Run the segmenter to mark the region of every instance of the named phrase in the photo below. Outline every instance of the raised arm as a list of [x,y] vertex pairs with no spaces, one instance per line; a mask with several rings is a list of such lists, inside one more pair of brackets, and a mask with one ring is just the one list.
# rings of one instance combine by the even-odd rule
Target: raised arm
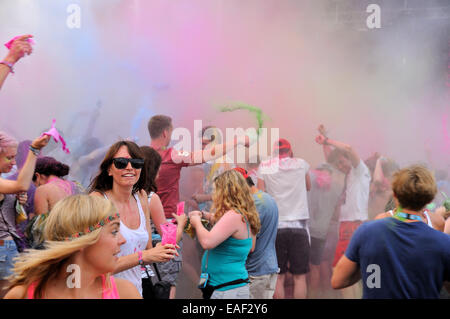
[[78,162],[79,162],[81,167],[85,166],[86,165],[91,165],[92,163],[96,163],[103,158],[106,154],[106,153],[110,146],[109,145],[107,146],[101,147],[97,149],[96,149],[88,154],[80,157]]
[[331,153],[332,149],[328,144],[318,141],[320,135],[324,137],[324,141],[327,137],[327,133],[323,124],[321,124],[318,128],[318,130],[320,134],[317,138],[316,136],[316,142],[322,145],[323,147],[324,156],[326,161],[328,162],[329,154]]
[[[7,194],[12,194],[22,192],[26,192],[30,186],[34,172],[36,162],[37,158],[37,154],[30,150],[28,154],[27,158],[20,172],[16,181],[13,181],[0,178],[0,193]],[[33,141],[31,145],[34,149],[39,150],[46,146],[50,138],[48,136],[44,136],[38,138]]]
[[13,67],[16,62],[26,54],[32,54],[32,48],[28,40],[33,35],[24,35],[14,40],[9,52],[5,58],[1,61],[0,68],[0,89],[10,72],[13,72]]
[[[357,167],[358,166],[360,162],[360,158],[359,156],[353,148],[349,145],[339,141],[333,140],[323,136],[324,135],[320,135],[316,137],[316,142],[319,144],[327,146],[332,146],[336,148],[346,152],[349,156],[351,163],[353,167]],[[325,154],[327,161],[328,159],[329,153]],[[328,148],[326,152],[330,152]],[[324,153],[326,148],[324,146]]]
[[382,168],[382,162],[384,159],[384,158],[380,156],[377,160],[376,163],[373,176],[373,181],[376,186],[382,186],[384,182],[385,178]]
[[205,148],[204,150],[200,150],[189,153],[191,154],[191,165],[196,165],[204,163],[221,157],[239,145],[243,145],[248,147],[250,143],[250,138],[246,135],[241,137],[236,137],[231,141],[225,142],[227,143],[220,144]]

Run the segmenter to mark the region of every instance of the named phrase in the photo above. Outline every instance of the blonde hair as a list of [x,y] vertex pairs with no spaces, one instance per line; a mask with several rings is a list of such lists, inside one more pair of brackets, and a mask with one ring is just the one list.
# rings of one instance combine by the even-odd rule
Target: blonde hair
[[8,147],[18,147],[18,142],[16,139],[4,132],[0,131],[0,154],[4,152],[5,152]]
[[[259,232],[261,226],[258,212],[257,212],[251,192],[250,188],[242,175],[234,170],[228,170],[215,178],[214,183],[215,189],[212,195],[213,204],[212,208],[215,209],[214,218],[216,222],[229,210],[233,210],[244,215],[248,221],[250,225],[252,233],[255,235]],[[241,221],[245,222],[244,216]]]
[[41,298],[44,286],[48,280],[52,278],[58,274],[62,265],[75,253],[83,248],[87,247],[94,244],[99,240],[102,227],[80,237],[70,241],[65,240],[69,237],[79,232],[83,232],[88,228],[95,225],[104,219],[114,215],[117,211],[112,202],[100,197],[84,195],[75,195],[64,198],[55,204],[47,219],[44,230],[45,246],[45,250],[37,250],[31,249],[20,255],[16,260],[13,271],[13,275],[8,278],[10,282],[9,289],[19,285],[27,286],[33,282],[38,281],[35,291],[35,298]]
[[419,211],[420,210],[433,200],[437,192],[437,188],[434,176],[431,171],[424,167],[419,165],[414,165],[409,167],[402,169],[394,174],[392,185],[393,193],[400,203],[401,207],[415,211]]

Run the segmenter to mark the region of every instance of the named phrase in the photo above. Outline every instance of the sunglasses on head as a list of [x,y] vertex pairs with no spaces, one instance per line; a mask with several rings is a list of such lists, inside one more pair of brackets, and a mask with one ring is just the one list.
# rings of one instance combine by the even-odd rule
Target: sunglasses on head
[[124,158],[121,157],[117,158],[113,158],[113,161],[112,159],[114,166],[118,169],[125,169],[128,165],[128,163],[131,163],[131,166],[135,169],[142,169],[144,165],[144,161],[143,159],[133,158]]

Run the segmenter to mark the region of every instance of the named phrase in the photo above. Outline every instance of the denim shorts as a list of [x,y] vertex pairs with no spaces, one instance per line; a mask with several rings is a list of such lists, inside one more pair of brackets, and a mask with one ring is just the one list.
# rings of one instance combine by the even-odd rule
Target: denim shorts
[[19,255],[16,244],[13,240],[4,240],[4,244],[0,247],[0,280],[5,280],[8,276],[12,275],[12,269],[14,265],[14,263],[13,258],[17,257]]

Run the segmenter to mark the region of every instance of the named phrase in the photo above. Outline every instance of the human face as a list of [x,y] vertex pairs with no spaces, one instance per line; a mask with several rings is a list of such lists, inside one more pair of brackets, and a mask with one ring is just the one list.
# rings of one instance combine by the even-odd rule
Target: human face
[[[131,187],[137,183],[140,177],[141,169],[134,169],[129,161],[127,165],[124,169],[117,169],[114,164],[111,164],[108,171],[109,176],[112,176],[115,184],[126,186],[131,186]],[[123,145],[119,149],[117,153],[112,158],[132,158],[128,150],[127,146]]]
[[17,152],[17,148],[15,147],[7,147],[4,152],[3,151],[0,155],[0,173],[9,173],[12,169],[15,164],[16,166],[16,159],[15,159]]
[[113,272],[117,265],[118,259],[117,253],[120,253],[120,246],[124,244],[126,241],[120,232],[120,224],[118,220],[115,220],[102,227],[99,240],[93,245],[85,248],[84,254],[86,259],[102,274]]
[[339,156],[335,164],[336,168],[340,171],[345,174],[348,174],[350,171],[352,167],[352,165],[349,159],[344,156],[340,155],[342,156]]

